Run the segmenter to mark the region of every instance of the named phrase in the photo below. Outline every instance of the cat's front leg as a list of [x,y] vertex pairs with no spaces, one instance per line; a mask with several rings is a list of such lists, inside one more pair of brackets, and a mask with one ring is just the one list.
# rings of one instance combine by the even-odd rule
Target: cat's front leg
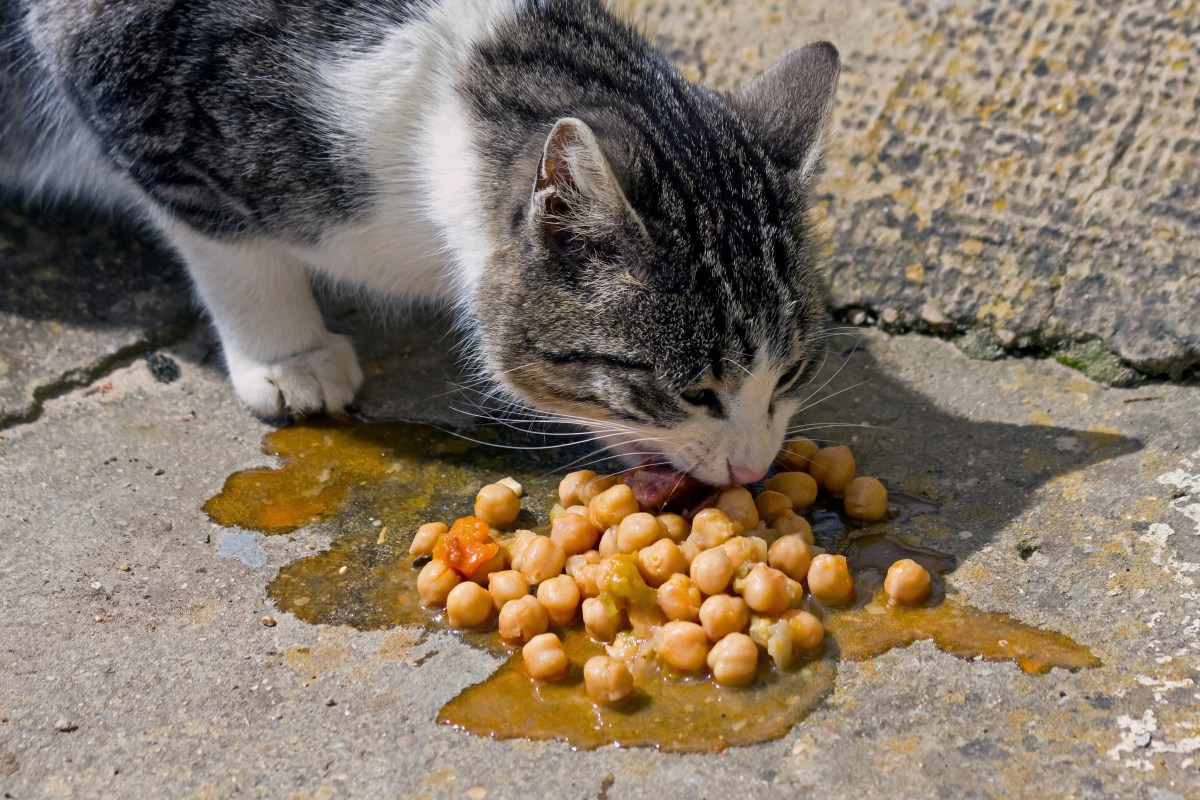
[[324,411],[337,412],[349,404],[364,380],[350,340],[327,330],[311,290],[307,268],[276,245],[260,239],[216,240],[176,222],[165,225],[168,236],[183,258],[218,331],[232,383],[241,399],[261,416],[268,417],[287,412],[302,414]]

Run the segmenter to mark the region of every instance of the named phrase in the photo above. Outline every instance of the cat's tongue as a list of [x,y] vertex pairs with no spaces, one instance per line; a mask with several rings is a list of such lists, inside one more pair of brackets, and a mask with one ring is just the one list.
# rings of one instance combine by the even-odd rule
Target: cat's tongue
[[629,486],[642,509],[657,512],[673,510],[689,519],[701,509],[715,505],[720,490],[702,483],[689,475],[659,466],[646,466],[628,473],[622,478],[622,482]]

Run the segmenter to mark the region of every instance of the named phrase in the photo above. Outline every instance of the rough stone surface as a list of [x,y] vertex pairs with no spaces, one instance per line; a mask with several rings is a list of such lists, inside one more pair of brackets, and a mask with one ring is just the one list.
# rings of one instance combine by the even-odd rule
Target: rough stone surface
[[676,2],[644,0],[635,7],[681,62],[710,85],[730,89],[766,68],[788,49],[819,38],[831,39],[842,51],[844,69],[823,193],[832,223],[830,286],[835,310],[891,311],[898,327],[925,328],[926,308],[961,328],[987,326],[1010,348],[1052,348],[1061,342],[1097,339],[1141,372],[1178,377],[1200,362],[1200,100],[1200,12],[1194,0],[1090,0],[1084,3],[900,3]]
[[[258,449],[267,427],[244,413],[220,373],[195,362],[203,342],[168,350],[183,368],[180,380],[162,385],[140,363],[114,371],[107,393],[82,389],[48,402],[40,420],[5,431],[0,439],[0,574],[4,574],[0,636],[0,787],[14,797],[182,797],[460,796],[478,786],[492,797],[825,796],[1000,797],[1042,792],[1051,774],[1056,794],[1097,798],[1151,796],[1153,788],[1192,797],[1200,775],[1200,594],[1200,437],[1184,422],[1200,411],[1200,390],[1183,386],[1106,389],[1051,361],[971,362],[947,342],[870,333],[849,361],[834,351],[806,423],[869,423],[871,427],[814,431],[853,444],[863,464],[894,485],[935,497],[943,511],[923,524],[918,543],[953,553],[960,562],[950,581],[960,600],[1066,633],[1092,647],[1105,664],[1097,670],[1030,676],[1011,665],[964,661],[922,644],[840,668],[837,691],[783,740],[711,756],[674,756],[643,750],[571,751],[566,745],[482,740],[433,723],[439,706],[498,663],[450,636],[310,626],[272,607],[263,589],[280,566],[325,545],[334,531],[319,525],[274,538],[252,534],[268,563],[221,554],[228,532],[211,524],[199,507],[236,470],[271,462]],[[372,380],[375,398],[430,396],[442,391],[401,366]],[[420,349],[437,347],[439,324],[429,319],[410,343]],[[367,401],[366,414],[385,415],[381,401]]]

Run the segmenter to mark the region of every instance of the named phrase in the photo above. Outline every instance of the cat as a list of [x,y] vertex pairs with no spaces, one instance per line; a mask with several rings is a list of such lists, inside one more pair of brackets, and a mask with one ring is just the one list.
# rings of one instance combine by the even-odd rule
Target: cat
[[455,305],[483,369],[510,396],[548,418],[580,423],[631,462],[654,457],[713,486],[755,481],[767,473],[816,364],[825,306],[810,208],[840,70],[839,52],[826,41],[801,47],[736,92],[719,93],[690,83],[628,20],[595,0],[1,0],[0,184],[125,203],[147,215],[181,256],[218,333],[233,387],[258,415],[336,411],[350,403],[364,380],[350,340],[327,330],[309,286],[313,274],[385,296]]

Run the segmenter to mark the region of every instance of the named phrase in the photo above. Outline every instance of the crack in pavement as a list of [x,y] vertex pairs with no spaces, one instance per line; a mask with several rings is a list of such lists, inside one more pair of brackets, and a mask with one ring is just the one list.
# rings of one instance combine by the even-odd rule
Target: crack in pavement
[[34,388],[32,401],[21,410],[0,414],[0,431],[9,430],[18,426],[34,422],[40,418],[48,401],[61,397],[70,392],[84,387],[157,350],[183,340],[195,330],[201,318],[199,312],[191,310],[164,325],[150,331],[146,336],[120,348],[92,364],[73,368],[61,374],[57,379]]

